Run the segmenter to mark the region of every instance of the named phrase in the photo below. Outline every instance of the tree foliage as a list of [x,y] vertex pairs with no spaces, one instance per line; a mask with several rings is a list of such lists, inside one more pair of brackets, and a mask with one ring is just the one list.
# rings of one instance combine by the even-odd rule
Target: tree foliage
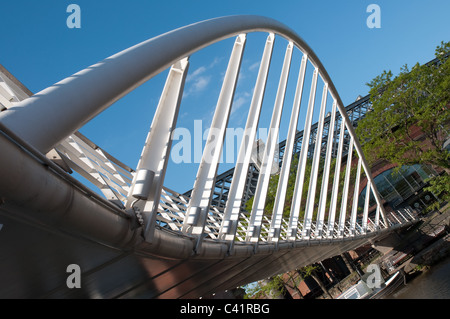
[[244,299],[256,299],[267,298],[274,299],[283,296],[286,292],[285,284],[282,275],[276,275],[265,280],[257,281],[254,285],[247,287]]
[[299,271],[304,279],[305,278],[306,278],[313,275],[315,272],[320,270],[320,268],[316,265],[308,265],[299,269]]
[[[448,58],[450,51],[450,42],[442,43],[436,50],[436,61],[432,63],[423,65],[417,64],[410,70],[406,65],[402,67],[399,74],[394,77],[391,71],[385,71],[369,83],[372,106],[373,110],[366,115],[359,123],[356,131],[363,145],[363,149],[367,159],[372,163],[377,160],[382,159],[395,164],[400,168],[404,165],[425,164],[450,173],[450,153],[444,146],[449,137],[450,127],[450,62]],[[435,180],[433,184],[443,188],[443,182]],[[447,183],[447,195],[448,191],[449,186]]]
[[[298,289],[299,284],[305,278],[311,276],[315,276],[315,272],[319,270],[319,267],[315,265],[308,265],[295,271],[300,275],[295,280],[293,277],[291,272],[286,273],[288,280],[283,279],[283,274],[276,275],[269,278],[265,280],[261,280],[251,285],[247,285],[245,298],[248,299],[273,298],[278,298],[284,295],[287,291],[286,286],[287,286],[293,289]],[[289,279],[293,281],[290,284]]]

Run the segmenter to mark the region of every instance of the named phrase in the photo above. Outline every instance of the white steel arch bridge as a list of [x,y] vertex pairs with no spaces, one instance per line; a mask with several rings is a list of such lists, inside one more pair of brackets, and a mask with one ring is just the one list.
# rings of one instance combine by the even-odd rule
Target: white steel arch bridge
[[[384,209],[354,129],[337,91],[326,70],[311,48],[291,29],[272,19],[256,16],[231,16],[204,21],[172,31],[129,48],[75,74],[38,93],[33,95],[5,70],[1,72],[0,153],[0,283],[0,297],[42,298],[77,297],[126,298],[139,297],[162,298],[192,298],[231,288],[325,259],[381,238],[393,230],[410,225],[417,219],[407,210],[387,213]],[[176,126],[191,55],[212,44],[231,37],[235,38],[193,190],[184,195],[165,187],[164,183],[172,142],[171,136]],[[132,170],[77,131],[86,123],[126,94],[167,68],[170,68],[137,168]],[[267,33],[241,145],[225,201],[218,205],[212,202],[219,162],[248,34],[253,32]],[[260,157],[252,207],[248,212],[243,209],[251,159],[271,62],[274,43],[280,37],[287,43],[273,107],[269,133]],[[294,49],[302,54],[298,73],[293,106],[284,102]],[[281,116],[283,109],[291,115],[281,163],[276,161]],[[265,206],[273,166],[279,166],[278,181],[273,209],[268,212]],[[308,101],[301,148],[296,149],[295,142],[302,98]],[[76,264],[81,268],[81,288],[67,288],[67,265]],[[299,156],[291,202],[285,205],[293,153]],[[104,197],[93,191],[70,175],[74,169],[100,189]],[[364,178],[368,185],[364,203],[358,203],[359,185]],[[309,182],[305,183],[307,159],[312,162]],[[302,90],[306,81],[311,82],[309,95]],[[313,67],[312,79],[305,78],[306,69]],[[369,208],[369,196],[375,197],[376,207]],[[320,113],[318,123],[312,124],[315,110]],[[325,114],[327,102],[332,106],[330,114]],[[356,166],[356,174],[351,178],[351,166]],[[336,160],[334,170],[330,170],[332,158]]]

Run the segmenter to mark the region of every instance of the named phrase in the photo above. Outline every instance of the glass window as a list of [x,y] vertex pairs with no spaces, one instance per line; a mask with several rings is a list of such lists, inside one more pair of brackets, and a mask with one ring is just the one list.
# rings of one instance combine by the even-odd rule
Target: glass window
[[[398,205],[409,197],[413,195],[424,186],[425,180],[435,174],[432,169],[424,165],[415,164],[417,165],[403,167],[400,171],[397,171],[393,168],[386,171],[378,175],[374,179],[376,186],[382,198],[395,207]],[[359,196],[359,208],[364,206],[366,191],[366,187],[364,187]],[[371,195],[369,203],[370,207],[375,204],[375,199],[371,191]]]

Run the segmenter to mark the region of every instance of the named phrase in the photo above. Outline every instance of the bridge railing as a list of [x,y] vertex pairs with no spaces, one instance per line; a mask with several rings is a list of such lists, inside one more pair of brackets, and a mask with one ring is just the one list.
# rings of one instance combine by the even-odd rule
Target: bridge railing
[[[100,189],[107,199],[123,207],[126,203],[126,197],[135,174],[133,170],[110,155],[79,133],[71,136],[55,148],[68,166],[91,182]],[[405,208],[387,213],[387,226],[382,220],[377,223],[371,218],[367,217],[367,223],[363,224],[362,217],[358,218],[352,232],[352,224],[350,219],[345,220],[343,236],[339,235],[340,226],[338,222],[324,224],[322,230],[324,235],[320,236],[316,232],[318,222],[314,221],[310,225],[311,236],[304,236],[303,222],[299,222],[297,231],[294,236],[295,240],[336,239],[357,236],[363,236],[369,233],[378,231],[382,229],[410,222],[417,219],[417,215],[409,208]],[[191,197],[179,193],[163,186],[157,216],[157,224],[160,229],[168,229],[181,233]],[[220,240],[220,228],[224,220],[224,209],[211,205],[205,225],[204,237],[215,240]],[[248,214],[242,213],[236,232],[235,241],[247,242],[247,231],[250,224],[250,218]],[[272,220],[264,214],[261,222],[260,241],[266,242],[271,240],[274,235],[270,233]],[[289,218],[282,218],[280,229],[279,240],[285,241],[292,237],[288,234],[289,224]]]
[[135,172],[135,171],[119,161],[110,155],[104,150],[90,141],[80,133],[78,132],[67,138],[55,147],[58,154],[67,165],[98,188],[106,198],[108,200],[114,203],[122,209],[126,201]]
[[[378,226],[372,218],[368,218],[364,228],[361,217],[358,219],[352,231],[352,225],[350,220],[346,220],[343,235],[339,236],[339,223],[335,222],[331,227],[331,231],[328,231],[328,223],[323,226],[323,234],[321,237],[315,232],[317,225],[316,221],[311,224],[311,236],[304,236],[303,227],[303,223],[299,221],[299,226],[295,236],[295,240],[335,239],[358,236],[363,236],[367,234],[391,227],[399,226],[417,219],[417,216],[409,207],[386,213],[388,224],[386,225],[383,221],[379,221]],[[172,230],[181,232],[189,201],[189,196],[179,194],[165,187],[164,186],[158,217],[157,216],[158,224],[161,228],[169,228]],[[220,240],[219,236],[219,230],[223,220],[223,211],[222,209],[211,206],[206,225],[204,234],[205,238]],[[250,221],[248,214],[243,214],[243,216],[239,221],[235,241],[246,242],[246,236]],[[263,216],[260,235],[260,241],[266,242],[271,240],[270,228],[271,222],[269,216]],[[279,240],[284,241],[289,239],[288,232],[289,218],[282,218],[281,230]]]

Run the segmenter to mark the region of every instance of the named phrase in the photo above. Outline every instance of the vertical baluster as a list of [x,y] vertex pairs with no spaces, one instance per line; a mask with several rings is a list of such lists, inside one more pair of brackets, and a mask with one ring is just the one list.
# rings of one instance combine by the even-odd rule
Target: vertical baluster
[[128,195],[127,204],[127,208],[132,207],[132,201],[136,199],[141,199],[145,201],[144,207],[137,205],[137,209],[142,210],[142,214],[144,219],[144,232],[146,241],[151,242],[153,237],[156,221],[157,212],[170,152],[172,142],[171,135],[176,126],[184,85],[189,64],[187,57],[172,66],[170,71],[163,91],[145,143],[134,179]]
[[300,211],[303,187],[305,173],[305,169],[309,144],[313,112],[316,92],[318,75],[318,70],[316,67],[313,74],[311,89],[310,93],[307,113],[305,123],[303,138],[300,156],[298,166],[296,179],[294,188],[293,199],[292,203],[291,208],[288,232],[288,236],[290,240],[295,240],[297,232],[298,223],[298,219]]
[[329,177],[333,147],[334,134],[334,130],[336,114],[336,101],[334,101],[332,106],[331,119],[330,119],[328,135],[327,146],[322,183],[319,201],[316,232],[316,237],[321,237],[324,224],[325,211],[328,188]]
[[240,68],[246,39],[245,34],[240,34],[236,40],[231,55],[219,97],[209,133],[197,174],[185,220],[183,224],[183,232],[197,236],[197,242],[195,250],[199,251],[202,240],[205,224],[211,202],[217,170],[223,145],[225,134]]
[[293,48],[292,42],[290,42],[287,47],[284,60],[274,107],[268,136],[266,146],[264,150],[263,159],[259,177],[254,197],[249,228],[247,232],[247,241],[253,242],[257,242],[261,231],[261,227],[268,186],[270,179],[276,149],[278,140],[278,133],[284,102],[290,67]]
[[352,136],[350,139],[350,144],[348,149],[347,158],[345,177],[343,189],[341,206],[340,210],[339,221],[338,236],[343,238],[344,234],[345,221],[347,209],[348,195],[349,185],[350,183],[351,167],[353,152],[353,148],[354,140]]
[[255,140],[261,109],[264,94],[272,55],[275,37],[273,33],[270,33],[266,42],[256,82],[245,129],[238,156],[224,212],[224,218],[222,222],[219,234],[221,239],[226,239],[229,243],[229,250],[232,251],[235,237],[238,226],[243,193],[246,185],[248,171],[253,144]]
[[278,242],[278,239],[280,235],[281,224],[283,216],[284,205],[285,201],[289,177],[294,147],[295,137],[297,130],[298,120],[300,109],[303,92],[305,74],[308,58],[307,60],[307,55],[303,55],[300,68],[297,84],[294,100],[294,103],[291,115],[287,140],[285,145],[285,149],[280,176],[275,199],[273,213],[271,223],[270,236],[272,241]]
[[351,235],[355,234],[356,221],[358,205],[359,185],[360,181],[361,167],[361,158],[359,158],[358,161],[357,171],[356,175],[356,179],[354,185],[353,201],[352,205],[352,209],[350,225],[350,231]]
[[371,184],[369,180],[368,179],[366,187],[366,191],[363,217],[362,224],[363,232],[365,233],[367,232],[367,228],[368,214],[370,198]]
[[306,205],[305,210],[304,225],[302,235],[305,238],[309,238],[311,231],[311,227],[313,215],[315,200],[319,167],[321,154],[322,140],[326,106],[327,101],[328,89],[328,85],[329,84],[325,83],[323,90],[322,100],[320,110],[318,127],[316,135],[316,139],[313,159],[308,192]]
[[332,191],[330,209],[329,213],[328,228],[328,236],[333,237],[335,219],[337,210],[337,206],[339,186],[340,172],[342,159],[344,139],[345,139],[345,123],[343,119],[341,119],[340,133],[338,149],[336,160],[335,170]]

